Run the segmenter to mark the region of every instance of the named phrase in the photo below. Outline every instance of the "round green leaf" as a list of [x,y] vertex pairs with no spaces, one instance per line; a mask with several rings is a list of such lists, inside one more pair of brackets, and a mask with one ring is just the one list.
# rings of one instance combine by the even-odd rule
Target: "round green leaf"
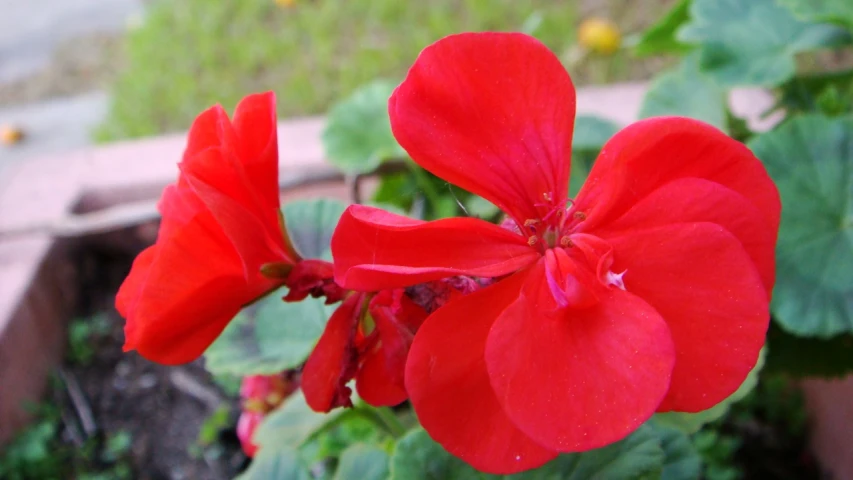
[[275,449],[283,446],[295,449],[299,448],[316,434],[341,418],[339,417],[351,411],[340,408],[336,409],[326,414],[315,412],[307,405],[302,391],[299,390],[285,400],[284,404],[264,418],[262,422],[253,435],[253,442],[260,446],[262,452],[268,445]]
[[701,459],[690,438],[684,431],[674,427],[658,424],[652,420],[651,425],[658,437],[665,455],[665,459],[661,479],[666,480],[694,480],[700,477],[702,464]]
[[853,334],[845,334],[826,339],[811,338],[795,336],[784,331],[779,327],[772,325],[768,333],[768,356],[766,370],[770,372],[780,372],[797,377],[841,377],[853,372]]
[[288,235],[303,258],[323,259],[331,261],[330,242],[332,234],[346,206],[340,201],[327,198],[316,198],[318,199],[300,200],[290,202],[283,207],[283,214]]
[[781,4],[787,7],[793,12],[795,16],[806,21],[813,22],[829,22],[841,24],[853,29],[853,3],[849,0],[778,0]]
[[299,366],[308,356],[322,333],[328,319],[335,307],[324,305],[322,299],[308,298],[300,302],[284,302],[281,298],[286,292],[285,288],[270,294],[244,310],[229,324],[220,336],[205,352],[206,368],[215,375],[236,375],[273,374]]
[[391,131],[387,108],[388,100],[397,84],[382,80],[377,80],[358,89],[349,97],[332,107],[327,118],[327,124],[322,134],[322,141],[328,161],[347,173],[365,173],[374,170],[383,160],[396,157],[403,157],[405,153],[396,141]]
[[246,471],[239,475],[236,480],[308,480],[312,478],[307,468],[301,464],[297,451],[288,447],[278,447],[271,445],[260,450]]
[[415,428],[397,441],[391,460],[391,471],[390,480],[484,480],[498,477],[478,472],[463,461],[451,455],[429,437],[425,430],[421,428]]
[[341,455],[335,475],[333,480],[387,480],[389,473],[389,456],[385,451],[375,446],[360,444],[355,444],[347,448]]
[[663,16],[643,33],[638,42],[634,47],[634,52],[639,56],[647,56],[668,53],[685,53],[693,47],[679,41],[676,37],[676,32],[681,26],[689,21],[689,10],[692,0],[680,0]]
[[610,138],[618,132],[619,126],[612,122],[592,115],[579,115],[575,120],[572,143],[572,151],[579,151],[591,150],[597,153]]
[[689,117],[707,122],[721,129],[725,129],[726,115],[726,90],[722,87],[711,77],[700,70],[698,52],[694,52],[684,58],[678,67],[654,79],[644,97],[640,110],[640,118],[646,118],[656,116],[673,115]]
[[653,419],[656,425],[676,428],[688,434],[692,434],[698,431],[705,424],[717,420],[726,414],[732,404],[741,400],[753,390],[758,383],[759,375],[764,365],[766,356],[766,349],[762,349],[757,362],[744,381],[735,392],[718,404],[711,408],[700,412],[693,413],[675,412],[659,413],[654,415]]
[[776,129],[755,138],[748,145],[764,163],[779,189],[782,201],[782,219],[777,247],[777,281],[771,306],[775,318],[784,329],[796,335],[826,338],[842,333],[853,333],[853,116],[829,118],[817,115],[809,115],[792,119]]
[[831,25],[812,24],[795,18],[791,12],[773,0],[693,0],[690,10],[691,20],[678,31],[677,39],[690,43],[700,43],[700,65],[721,84],[728,86],[745,85],[776,86],[791,78],[795,72],[794,55],[800,52],[834,46],[849,41],[849,34],[842,29]]
[[657,478],[662,470],[665,455],[654,429],[643,425],[638,430],[619,442],[597,449],[579,453],[565,454],[537,469],[513,475],[501,476],[485,474],[477,471],[449,453],[431,439],[423,429],[418,428],[410,432],[398,441],[391,462],[391,480],[416,480],[425,479],[460,480],[464,479],[487,480],[495,479],[530,480],[562,479],[567,480]]

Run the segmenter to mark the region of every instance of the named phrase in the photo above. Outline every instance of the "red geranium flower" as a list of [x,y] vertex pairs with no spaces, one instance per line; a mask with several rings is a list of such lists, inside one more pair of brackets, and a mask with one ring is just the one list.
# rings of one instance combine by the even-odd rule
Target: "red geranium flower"
[[343,288],[368,291],[411,285],[452,275],[499,277],[495,284],[451,302],[430,315],[415,336],[407,362],[405,384],[418,417],[429,434],[451,452],[481,470],[498,473],[517,472],[543,464],[558,454],[600,447],[623,438],[657,411],[698,411],[709,408],[735,391],[756,362],[769,320],[768,303],[774,280],[774,251],[780,211],[779,194],[760,163],[747,148],[711,126],[686,118],[659,118],[640,121],[619,132],[604,146],[585,184],[574,200],[567,199],[572,131],[575,114],[575,88],[556,56],[536,40],[524,35],[485,33],[447,37],[424,50],[388,103],[394,136],[418,164],[445,180],[491,200],[515,222],[510,230],[471,217],[422,222],[364,206],[349,206],[332,237],[336,279]]
[[269,278],[260,272],[264,265],[276,265],[275,272],[286,270],[299,258],[288,241],[280,215],[278,183],[278,153],[274,93],[247,96],[238,106],[232,123],[220,105],[205,111],[193,122],[177,182],[166,188],[159,204],[162,220],[156,244],[143,251],[136,259],[116,298],[117,309],[125,319],[125,350],[136,350],[147,359],[166,364],[178,364],[194,360],[209,346],[242,307],[283,283],[280,278]]

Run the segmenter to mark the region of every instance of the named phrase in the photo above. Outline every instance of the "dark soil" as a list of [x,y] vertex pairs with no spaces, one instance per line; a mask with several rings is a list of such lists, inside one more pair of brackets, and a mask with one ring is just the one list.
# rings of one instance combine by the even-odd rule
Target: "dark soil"
[[[74,383],[80,386],[83,409],[90,408],[97,431],[95,435],[103,438],[122,432],[129,432],[132,442],[128,454],[134,479],[230,479],[247,463],[233,429],[236,419],[237,400],[227,396],[214,383],[199,361],[178,367],[166,367],[147,361],[134,352],[122,353],[124,321],[113,308],[114,293],[129,270],[133,255],[88,247],[78,252],[78,269],[81,279],[80,314],[82,318],[90,318],[97,312],[108,326],[92,339],[93,355],[83,364],[68,364],[63,367],[66,382],[57,382],[64,391],[59,393],[65,411],[72,411],[80,419],[80,401],[72,401]],[[199,446],[199,430],[207,418],[222,405],[231,410],[229,426],[218,434],[211,445]],[[84,422],[65,422],[65,437],[72,437],[70,430],[85,430]]]

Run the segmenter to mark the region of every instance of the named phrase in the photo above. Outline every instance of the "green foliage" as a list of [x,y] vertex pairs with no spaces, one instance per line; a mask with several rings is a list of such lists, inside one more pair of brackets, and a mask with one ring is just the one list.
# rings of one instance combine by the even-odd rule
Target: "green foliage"
[[812,377],[816,376],[831,377],[841,377],[853,371],[853,334],[847,334],[837,335],[829,339],[806,338],[790,334],[773,324],[768,333],[768,355],[766,368],[767,372],[782,372],[797,377]]
[[363,444],[354,444],[345,450],[340,457],[334,480],[387,480],[389,472],[389,456],[385,451],[377,447]]
[[641,56],[647,56],[668,53],[685,53],[691,50],[691,46],[680,41],[676,37],[677,30],[683,25],[688,22],[690,17],[689,12],[690,6],[693,0],[679,0],[669,11],[643,33],[638,42],[634,47],[634,54]]
[[853,3],[848,0],[777,0],[783,5],[789,8],[797,17],[810,22],[831,22],[843,25],[853,30]]
[[587,177],[598,153],[607,141],[618,132],[619,126],[610,121],[590,115],[579,115],[575,121],[572,147],[571,172],[569,190],[570,199],[576,196]]
[[327,414],[314,412],[307,404],[301,391],[297,391],[285,400],[282,406],[267,416],[255,432],[253,440],[262,450],[267,447],[274,448],[287,447],[297,449],[319,432],[337,421],[346,411],[342,409],[336,409]]
[[95,137],[104,141],[184,130],[199,112],[218,102],[230,108],[249,92],[275,90],[278,96],[278,112],[283,116],[324,113],[333,102],[353,92],[357,87],[378,78],[402,78],[421,48],[441,37],[462,31],[517,30],[537,11],[543,19],[535,29],[536,36],[558,52],[569,42],[575,17],[573,5],[557,0],[535,2],[460,0],[439,0],[427,2],[400,2],[395,0],[299,1],[291,8],[280,7],[272,0],[245,0],[237,2],[212,2],[205,0],[158,1],[146,7],[145,24],[130,32],[126,42],[127,66],[112,88],[112,104]]
[[391,459],[391,480],[413,480],[426,479],[459,480],[478,479],[482,480],[501,479],[534,480],[557,478],[568,480],[579,479],[621,479],[656,478],[661,474],[666,455],[662,447],[662,442],[653,427],[643,426],[625,439],[605,447],[581,453],[564,454],[540,468],[519,474],[503,476],[485,474],[477,471],[460,460],[448,453],[421,428],[414,429],[398,441]]
[[676,68],[665,73],[654,79],[644,97],[639,114],[641,118],[669,115],[685,116],[704,121],[722,129],[726,128],[726,90],[717,83],[713,78],[702,71],[699,64],[699,52],[693,52],[684,58]]
[[687,433],[677,428],[658,424],[652,420],[651,425],[655,430],[665,454],[665,459],[661,476],[661,480],[691,480],[700,478],[702,462],[700,457]]
[[693,0],[690,10],[691,20],[678,31],[678,40],[699,45],[701,68],[723,85],[730,86],[745,85],[774,86],[782,84],[795,74],[794,54],[829,47],[849,41],[849,34],[836,26],[812,24],[799,20],[774,0]]
[[299,366],[307,358],[323,331],[327,320],[336,307],[323,304],[323,299],[308,298],[299,302],[285,302],[280,298],[286,293],[284,288],[270,294],[246,308],[231,322],[213,344],[205,351],[206,368],[215,375],[236,375],[273,374]]
[[96,351],[94,341],[110,333],[110,323],[106,314],[99,314],[90,317],[74,319],[69,325],[68,330],[68,351],[67,353],[68,361],[74,364],[85,365],[89,364],[94,358]]
[[741,443],[739,439],[731,435],[723,434],[715,430],[703,430],[694,435],[693,440],[694,446],[699,452],[704,462],[703,477],[709,480],[738,480],[741,476],[740,469],[734,465],[733,458]]
[[777,248],[777,281],[773,296],[772,310],[778,324],[784,329],[796,335],[826,339],[838,334],[853,333],[853,116],[830,118],[819,115],[807,115],[794,118],[772,131],[754,138],[748,145],[764,163],[779,189],[782,200],[782,220]]
[[798,76],[785,83],[781,89],[781,97],[778,105],[789,114],[802,113],[821,113],[828,116],[839,116],[853,111],[853,69],[839,72],[820,73],[806,76]]
[[301,460],[296,450],[292,447],[278,446],[260,449],[247,470],[238,476],[236,480],[309,480],[313,478],[308,469]]
[[692,434],[698,431],[704,425],[719,419],[727,413],[732,405],[747,396],[758,384],[759,374],[764,366],[766,354],[766,349],[762,349],[756,364],[738,389],[728,397],[710,409],[695,413],[673,412],[660,413],[653,416],[657,425],[674,427],[688,434]]
[[64,443],[60,437],[61,417],[60,409],[53,405],[37,405],[34,412],[38,419],[29,427],[20,433],[0,453],[0,478],[7,480],[33,480],[71,478],[83,480],[123,480],[132,478],[128,456],[133,439],[127,431],[120,431],[108,434],[101,443],[97,437],[88,438],[80,448]]
[[345,209],[345,205],[337,200],[326,198],[291,201],[282,208],[287,231],[297,250],[305,258],[325,259],[331,261],[330,242],[332,234],[342,213]]
[[327,159],[334,165],[345,172],[354,174],[370,172],[380,165],[383,160],[395,158],[404,158],[406,153],[398,144],[392,134],[388,112],[388,100],[397,83],[381,80],[377,80],[359,88],[350,96],[332,107],[326,119],[327,123],[322,135],[322,140]]

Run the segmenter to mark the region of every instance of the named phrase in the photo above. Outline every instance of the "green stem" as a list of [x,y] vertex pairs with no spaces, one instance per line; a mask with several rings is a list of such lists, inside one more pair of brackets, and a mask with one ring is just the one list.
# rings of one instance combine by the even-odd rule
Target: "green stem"
[[432,183],[425,170],[421,168],[413,162],[410,162],[410,170],[415,179],[417,185],[423,192],[428,201],[432,206],[434,212],[438,207],[441,201],[441,197],[438,191]]
[[378,426],[388,432],[394,439],[399,438],[406,433],[406,429],[391,409],[386,407],[377,408],[366,406],[359,408],[362,414]]

